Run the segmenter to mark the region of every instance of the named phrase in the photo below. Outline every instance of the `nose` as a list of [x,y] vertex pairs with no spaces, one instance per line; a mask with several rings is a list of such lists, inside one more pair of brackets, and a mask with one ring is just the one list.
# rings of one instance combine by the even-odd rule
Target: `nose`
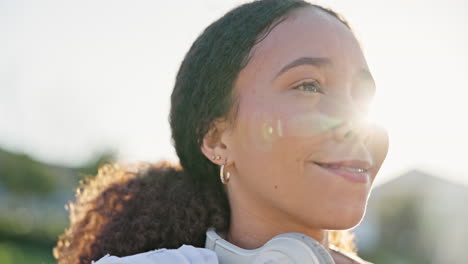
[[373,124],[368,120],[368,115],[367,110],[362,110],[364,109],[351,100],[339,100],[330,105],[328,111],[335,117],[342,121],[340,125],[335,128],[334,134],[335,138],[339,141],[347,140],[351,139],[356,140],[360,140],[364,142],[367,142],[371,136]]
[[352,140],[358,140],[364,142],[362,143],[367,143],[370,139],[372,135],[373,126],[368,120],[364,119],[357,119],[353,120],[348,120],[344,121],[341,125],[335,128],[334,133],[334,137],[337,141]]

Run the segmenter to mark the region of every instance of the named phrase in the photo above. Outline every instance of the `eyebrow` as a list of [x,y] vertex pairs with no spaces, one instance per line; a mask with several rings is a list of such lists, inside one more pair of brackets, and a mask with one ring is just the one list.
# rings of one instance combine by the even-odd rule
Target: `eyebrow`
[[284,66],[275,76],[275,78],[276,78],[283,73],[291,69],[292,68],[303,65],[311,65],[323,68],[324,67],[328,67],[332,65],[332,62],[330,58],[324,57],[301,57],[297,59]]
[[[311,65],[316,66],[321,68],[328,67],[332,66],[333,64],[331,59],[327,57],[301,57],[297,59],[296,59],[283,67],[275,76],[275,78],[276,78],[283,73],[291,69],[292,68],[303,65]],[[371,74],[367,69],[363,69],[359,72],[358,76],[359,74],[360,79],[368,81],[372,83],[373,89],[374,94],[375,92],[375,83],[374,79]]]

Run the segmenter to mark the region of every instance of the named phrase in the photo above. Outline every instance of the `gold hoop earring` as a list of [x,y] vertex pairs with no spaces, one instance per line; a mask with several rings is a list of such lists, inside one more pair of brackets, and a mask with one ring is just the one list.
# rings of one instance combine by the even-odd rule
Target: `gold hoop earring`
[[224,173],[225,164],[227,163],[227,159],[226,157],[224,164],[221,165],[220,173],[220,177],[221,181],[223,184],[227,184],[229,181],[230,177],[230,173],[228,171],[225,176]]

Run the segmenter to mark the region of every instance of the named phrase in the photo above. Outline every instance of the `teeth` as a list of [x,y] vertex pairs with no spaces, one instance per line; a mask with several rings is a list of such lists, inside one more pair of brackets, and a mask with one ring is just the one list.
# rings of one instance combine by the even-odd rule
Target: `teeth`
[[343,169],[353,172],[363,172],[367,171],[365,169],[357,168],[353,168],[343,167]]

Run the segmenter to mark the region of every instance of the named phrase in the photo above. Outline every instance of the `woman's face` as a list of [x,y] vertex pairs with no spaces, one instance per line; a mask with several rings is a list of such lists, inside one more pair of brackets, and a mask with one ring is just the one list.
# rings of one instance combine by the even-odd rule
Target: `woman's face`
[[[231,180],[227,186],[230,201],[266,211],[280,221],[290,221],[296,224],[328,229],[346,229],[357,225],[363,216],[371,186],[387,152],[388,142],[386,133],[374,126],[364,122],[368,104],[374,93],[375,86],[359,44],[348,28],[332,16],[314,8],[304,8],[291,13],[289,17],[274,28],[267,37],[254,47],[252,58],[239,75],[233,91],[239,96],[239,107],[235,124],[228,133],[223,133],[222,140],[227,149],[229,164],[226,168],[231,174]],[[358,124],[345,138],[349,121]]]

